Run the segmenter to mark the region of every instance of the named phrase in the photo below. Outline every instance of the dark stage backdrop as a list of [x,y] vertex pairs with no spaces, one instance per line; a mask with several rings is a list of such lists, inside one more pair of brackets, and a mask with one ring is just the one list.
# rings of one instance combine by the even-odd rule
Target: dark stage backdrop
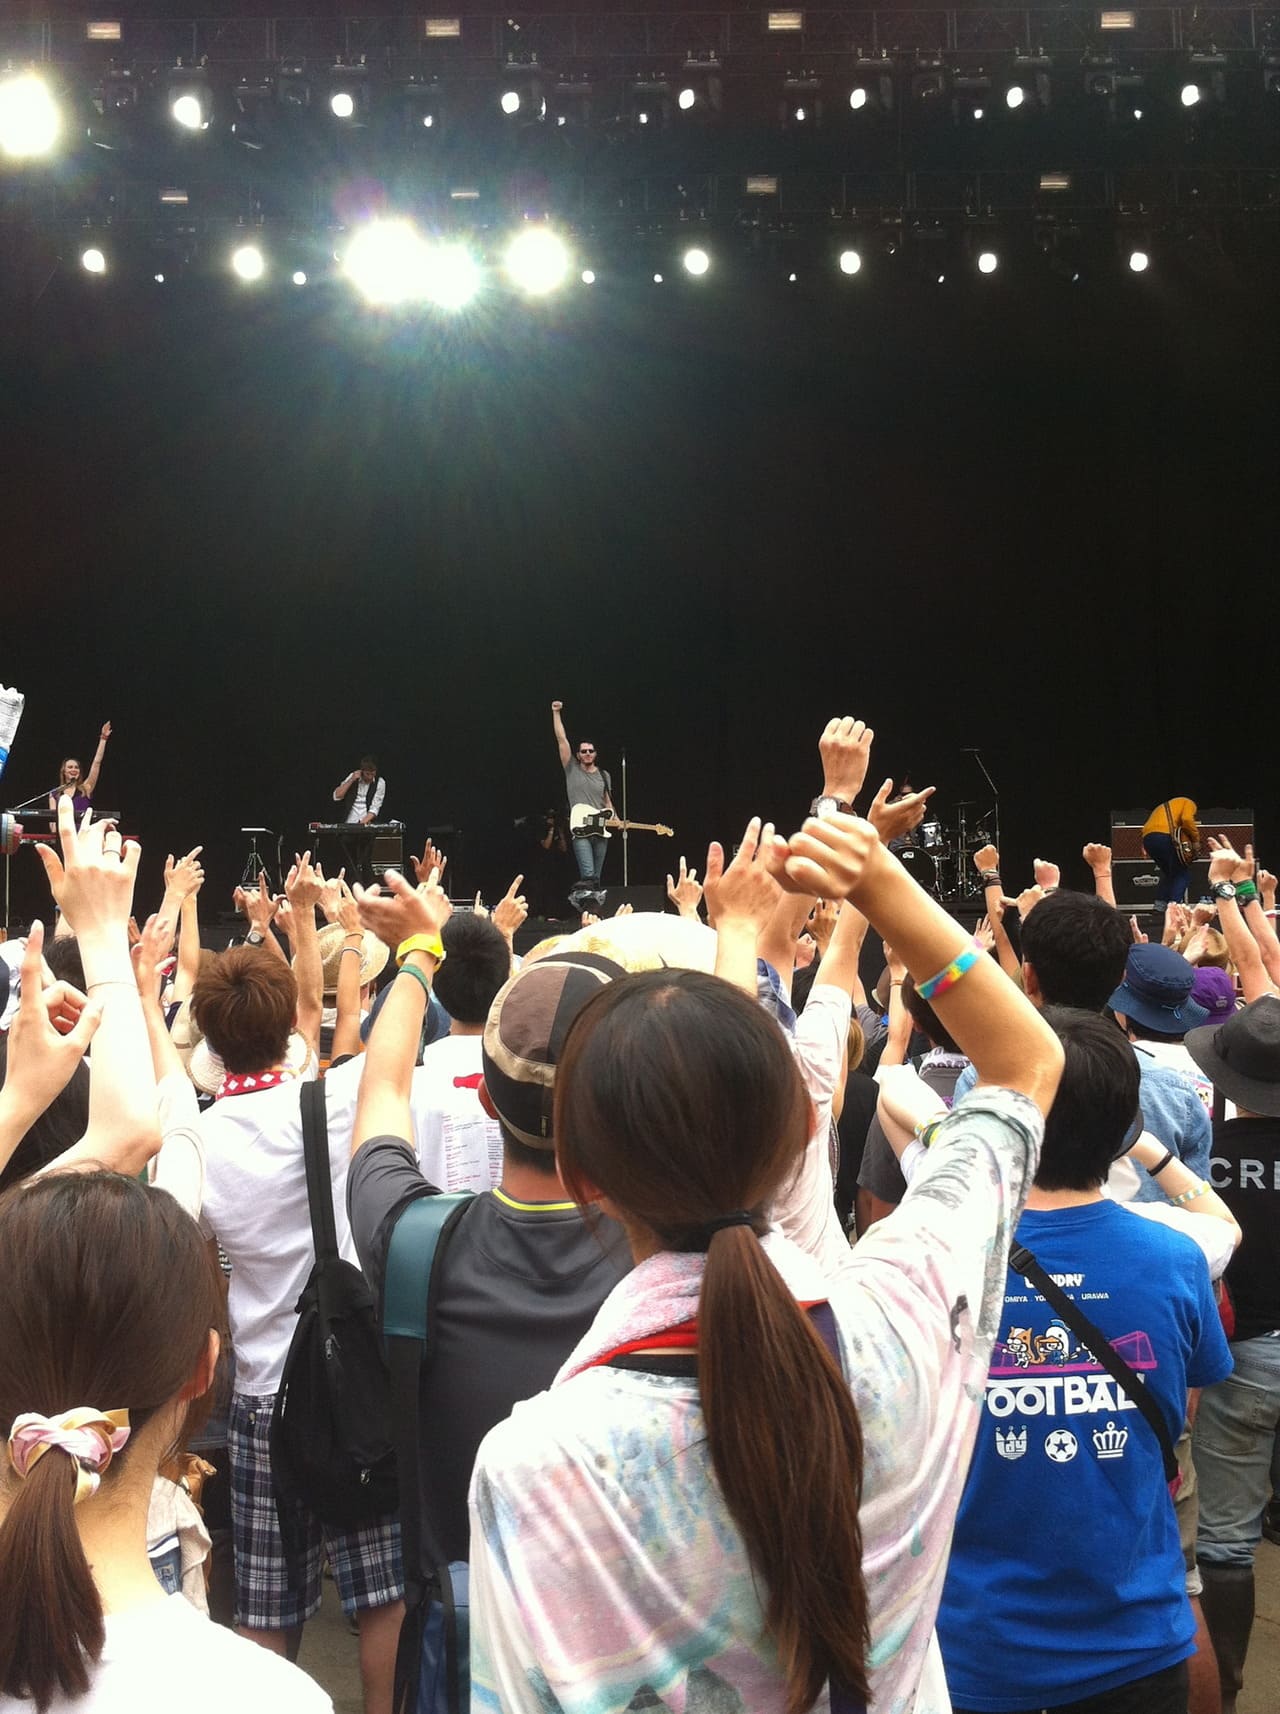
[[[163,853],[203,840],[215,906],[240,870],[240,825],[261,820],[296,839],[364,749],[375,748],[389,783],[386,814],[466,828],[458,888],[505,886],[519,845],[512,822],[561,792],[547,704],[563,697],[571,735],[593,737],[614,774],[627,747],[632,815],[674,825],[674,842],[633,841],[633,880],[656,880],[682,851],[700,865],[710,835],[732,840],[753,810],[793,825],[817,784],[815,736],[830,713],[862,714],[878,729],[873,771],[938,785],[941,811],[986,791],[962,747],[978,744],[1003,793],[1007,877],[1020,878],[1033,853],[1063,858],[1067,879],[1082,883],[1081,841],[1106,837],[1108,808],[1186,791],[1204,802],[1256,804],[1263,843],[1278,835],[1270,753],[1277,331],[1265,297],[1228,283],[990,281],[968,290],[899,285],[834,292],[711,277],[699,286],[598,287],[534,309],[499,300],[454,326],[366,315],[342,288],[258,293],[54,280],[35,307],[7,317],[0,377],[3,519],[0,681],[24,688],[29,703],[0,793],[7,806],[52,781],[66,752],[87,763],[103,718],[115,726],[99,793],[145,841],[143,903],[157,891]],[[34,856],[14,864],[18,915],[37,901]]]

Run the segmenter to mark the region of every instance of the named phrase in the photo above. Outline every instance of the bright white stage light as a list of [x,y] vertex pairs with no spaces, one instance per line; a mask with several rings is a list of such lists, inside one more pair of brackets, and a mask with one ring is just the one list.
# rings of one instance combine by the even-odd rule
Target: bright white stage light
[[637,122],[641,125],[647,125],[649,122],[649,115],[647,111],[642,110],[637,113]]
[[1145,272],[1149,266],[1149,256],[1147,252],[1136,248],[1130,254],[1128,260],[1128,267],[1135,273]]
[[696,93],[692,87],[686,87],[680,90],[677,99],[678,107],[683,111],[688,111],[694,107],[696,100]]
[[424,128],[433,128],[434,124],[434,117],[431,113],[423,116],[422,121]]
[[256,245],[242,245],[234,251],[231,261],[232,269],[239,279],[247,283],[253,282],[262,278],[265,272],[265,260],[261,251]]
[[506,272],[513,282],[529,295],[545,295],[562,285],[568,273],[571,259],[567,247],[558,235],[543,226],[523,230],[508,247],[505,259]]
[[521,104],[520,94],[514,90],[509,90],[502,94],[500,104],[504,114],[513,115],[519,111]]
[[653,282],[659,285],[663,283],[664,277],[661,273],[655,273],[653,276]]
[[429,247],[425,285],[425,294],[428,300],[441,308],[455,310],[462,308],[474,298],[481,285],[481,270],[469,251],[460,244],[442,244]]
[[596,282],[596,275],[594,271],[590,269],[586,269],[582,271],[581,278],[583,284],[592,285]]
[[347,247],[343,264],[345,272],[368,302],[378,305],[397,305],[426,298],[431,270],[430,247],[407,220],[390,219],[372,222],[355,234]]
[[1008,88],[1005,98],[1007,106],[1012,110],[1016,110],[1022,106],[1026,98],[1026,93],[1021,85],[1015,84]]
[[84,249],[80,259],[82,267],[91,274],[103,274],[106,270],[106,259],[104,253],[96,247]]
[[292,275],[292,283],[296,286],[304,286],[307,282],[307,274],[302,270],[297,270]]
[[177,124],[188,130],[198,130],[206,126],[203,104],[197,95],[186,93],[175,98],[170,107],[171,116]]
[[868,98],[866,88],[859,86],[852,90],[849,97],[850,108],[855,111],[861,110],[866,106]]
[[61,130],[61,115],[48,85],[34,73],[0,77],[0,153],[18,159],[39,157],[47,154],[54,148]]
[[355,111],[355,101],[353,95],[347,91],[337,91],[330,98],[330,110],[336,118],[344,120],[352,118]]
[[796,122],[804,122],[806,119],[806,109],[802,106],[795,109],[794,117]]
[[1139,108],[1135,108],[1133,111],[1133,116],[1136,121],[1140,121],[1143,116],[1143,110]]
[[1180,98],[1182,106],[1189,108],[1198,104],[1201,98],[1201,91],[1196,83],[1188,83],[1181,87]]
[[998,266],[998,257],[994,252],[984,251],[977,257],[977,266],[979,271],[985,275],[993,274]]
[[696,277],[701,277],[708,272],[710,265],[710,258],[707,252],[700,248],[693,248],[685,252],[683,259],[683,264],[687,272]]
[[841,252],[839,258],[839,267],[844,274],[851,276],[856,274],[861,269],[861,256],[856,250],[849,249]]
[[165,283],[165,275],[162,273],[157,273],[153,276],[155,283],[160,284]]
[[985,115],[985,110],[981,107],[976,107],[973,111],[973,117],[975,121],[981,121]]

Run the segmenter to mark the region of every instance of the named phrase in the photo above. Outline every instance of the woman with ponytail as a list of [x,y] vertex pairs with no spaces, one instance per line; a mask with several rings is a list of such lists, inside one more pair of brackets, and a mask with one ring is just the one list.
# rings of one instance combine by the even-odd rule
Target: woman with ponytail
[[585,1008],[569,1031],[556,1079],[557,1162],[566,1187],[624,1224],[636,1261],[548,1392],[520,1407],[481,1444],[472,1489],[472,1707],[480,1714],[615,1714],[666,1707],[690,1714],[944,1713],[949,1707],[933,1626],[955,1513],[974,1436],[1012,1229],[1031,1179],[1062,1056],[1056,1039],[1010,981],[912,881],[865,822],[838,813],[784,842],[753,821],[730,868],[714,847],[707,867],[724,974],[741,970],[753,987],[755,938],[773,914],[781,888],[852,901],[899,951],[985,1085],[941,1124],[903,1205],[854,1251],[842,1242],[826,1151],[784,1031],[735,985],[694,971],[659,970],[618,981]]
[[145,1545],[148,1502],[160,1463],[185,1439],[189,1419],[212,1384],[222,1321],[222,1296],[214,1262],[193,1221],[168,1194],[114,1173],[53,1173],[0,1196],[0,1423],[8,1451],[0,1460],[0,1714],[75,1710],[77,1714],[141,1714],[173,1708],[188,1714],[221,1714],[228,1708],[270,1707],[272,1714],[324,1714],[330,1700],[296,1668],[211,1623],[180,1595],[165,1595],[152,1570]]

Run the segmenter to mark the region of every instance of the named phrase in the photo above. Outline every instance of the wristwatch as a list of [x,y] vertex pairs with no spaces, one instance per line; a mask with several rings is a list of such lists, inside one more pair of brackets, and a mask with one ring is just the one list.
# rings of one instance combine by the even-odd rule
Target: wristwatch
[[246,936],[246,944],[254,946],[258,946],[264,944],[265,936],[259,931],[255,929],[250,929]]
[[1228,881],[1220,881],[1212,884],[1210,888],[1211,897],[1218,900],[1234,899],[1236,895],[1236,888],[1234,884]]
[[855,809],[852,803],[826,794],[815,797],[810,806],[810,815],[819,819],[828,819],[836,813],[853,814]]

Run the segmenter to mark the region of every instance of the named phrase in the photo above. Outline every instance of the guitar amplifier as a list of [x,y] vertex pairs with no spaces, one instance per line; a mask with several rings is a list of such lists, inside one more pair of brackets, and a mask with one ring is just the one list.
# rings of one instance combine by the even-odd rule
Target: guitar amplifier
[[[1142,849],[1142,829],[1155,806],[1133,810],[1113,810],[1110,816],[1113,878],[1117,907],[1129,911],[1154,906],[1159,870]],[[1203,841],[1209,834],[1227,838],[1236,850],[1243,852],[1244,846],[1254,842],[1254,818],[1252,809],[1211,807],[1197,813]],[[1208,893],[1208,850],[1191,865],[1187,899],[1194,903]]]
[[380,831],[375,834],[371,855],[371,862],[376,878],[380,882],[386,869],[392,868],[404,874],[404,841],[402,828],[392,830]]

